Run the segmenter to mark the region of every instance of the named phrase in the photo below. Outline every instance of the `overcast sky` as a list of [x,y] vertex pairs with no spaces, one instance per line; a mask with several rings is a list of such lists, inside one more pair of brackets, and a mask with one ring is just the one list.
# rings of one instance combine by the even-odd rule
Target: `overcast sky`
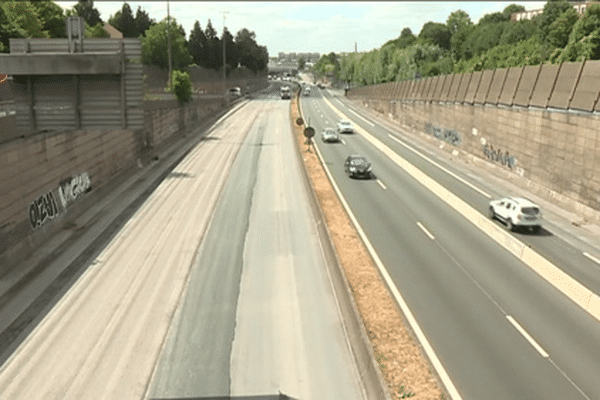
[[[355,51],[355,43],[359,51],[369,51],[380,47],[386,42],[399,36],[403,28],[409,27],[416,36],[426,22],[445,23],[450,13],[459,10],[465,10],[475,24],[485,14],[501,11],[509,4],[521,4],[528,10],[541,9],[546,2],[493,2],[489,1],[481,2],[335,2],[260,2],[242,1],[238,2],[170,1],[170,13],[185,30],[187,39],[196,19],[204,31],[209,19],[220,35],[223,29],[223,18],[225,14],[225,25],[234,36],[242,28],[255,32],[257,44],[267,47],[270,56],[277,56],[279,52],[316,52],[323,54]],[[167,1],[140,2],[129,1],[134,14],[139,6],[158,22],[167,16]],[[99,11],[104,21],[121,9],[124,1],[94,1],[94,5]],[[57,1],[65,9],[71,8],[77,1]]]

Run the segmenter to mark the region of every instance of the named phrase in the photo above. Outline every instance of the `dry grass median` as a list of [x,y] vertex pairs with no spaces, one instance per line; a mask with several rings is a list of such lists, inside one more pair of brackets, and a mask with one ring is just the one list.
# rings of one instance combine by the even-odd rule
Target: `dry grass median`
[[[323,212],[339,258],[346,275],[383,376],[390,390],[393,399],[446,399],[432,367],[393,299],[387,290],[374,263],[346,213],[314,151],[308,152],[303,133],[303,126],[294,125],[294,133],[300,149],[302,158]],[[296,98],[292,98],[291,117],[294,122],[300,116]]]

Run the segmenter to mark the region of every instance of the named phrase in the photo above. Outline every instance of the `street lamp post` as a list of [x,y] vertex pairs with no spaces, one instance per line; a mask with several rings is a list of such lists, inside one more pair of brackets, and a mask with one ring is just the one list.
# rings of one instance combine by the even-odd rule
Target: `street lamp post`
[[223,33],[222,37],[223,57],[223,92],[226,97],[226,101],[228,101],[228,99],[226,89],[226,51],[225,30],[225,18],[227,13],[230,13],[227,11],[222,11],[223,15]]
[[171,91],[173,90],[172,79],[172,56],[171,47],[170,26],[170,12],[169,1],[167,0],[167,9],[168,15],[167,19],[168,45],[168,58],[169,70],[168,75],[169,83],[168,81],[169,89]]

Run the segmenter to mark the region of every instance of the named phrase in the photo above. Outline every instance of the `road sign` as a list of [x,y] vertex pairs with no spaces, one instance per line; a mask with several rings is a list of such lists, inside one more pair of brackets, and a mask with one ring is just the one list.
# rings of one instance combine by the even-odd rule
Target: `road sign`
[[304,136],[310,139],[311,138],[315,135],[315,129],[309,126],[304,129]]

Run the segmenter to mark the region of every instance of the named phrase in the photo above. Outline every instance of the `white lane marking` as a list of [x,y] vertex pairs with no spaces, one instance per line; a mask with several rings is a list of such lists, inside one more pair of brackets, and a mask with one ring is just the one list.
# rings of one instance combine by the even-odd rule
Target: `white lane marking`
[[548,359],[549,355],[520,325],[512,316],[508,315],[506,317],[509,321],[526,339],[540,354],[543,357]]
[[340,142],[344,145],[347,143],[344,141],[345,140],[340,138]]
[[377,183],[385,190],[387,190],[387,187],[386,186],[381,180],[377,179]]
[[394,136],[390,134],[388,134],[389,137],[409,150],[416,154],[420,156],[448,174],[452,176],[466,185],[470,187],[474,190],[478,192],[488,199],[492,196],[480,189],[474,185],[460,177],[455,174],[423,154],[407,145]]
[[357,113],[352,110],[348,108],[349,111],[364,121],[370,125],[374,127],[376,125],[371,122],[367,120],[363,117]]
[[587,252],[583,252],[583,255],[593,261],[600,265],[600,260],[597,258],[596,258],[588,253]]
[[420,222],[417,222],[417,224],[426,235],[432,240],[436,239],[435,238]]
[[447,390],[452,400],[462,400],[461,396],[428,340],[406,302],[403,298],[373,246],[352,211],[331,174],[330,170],[322,156],[318,147],[316,147],[316,152],[320,160],[321,164],[324,168],[329,180],[333,187],[361,238],[391,292],[422,346]]

